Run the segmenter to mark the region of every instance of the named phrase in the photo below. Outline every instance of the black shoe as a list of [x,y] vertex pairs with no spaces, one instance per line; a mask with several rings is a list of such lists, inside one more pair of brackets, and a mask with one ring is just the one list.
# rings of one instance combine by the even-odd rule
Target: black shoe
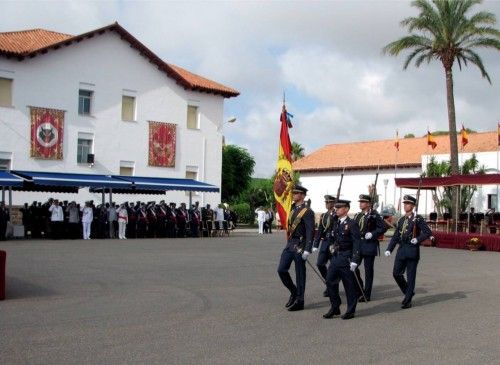
[[288,311],[296,311],[303,310],[304,308],[304,302],[299,300],[296,300],[288,309]]
[[340,317],[344,320],[351,319],[355,317],[354,313],[346,313]]
[[367,297],[365,301],[365,298],[362,296],[360,296],[358,300],[358,302],[369,302],[370,300],[371,299]]
[[403,309],[408,309],[412,307],[412,305],[411,301],[409,302],[404,302],[401,307]]
[[289,308],[293,303],[294,305],[295,299],[296,301],[296,296],[294,295],[290,295],[290,297],[288,301],[285,306],[285,308]]
[[323,318],[328,319],[333,318],[333,316],[340,315],[341,313],[339,308],[335,308],[331,307],[329,311],[325,314],[324,313]]
[[323,297],[329,297],[328,291],[326,288],[325,291],[323,293]]

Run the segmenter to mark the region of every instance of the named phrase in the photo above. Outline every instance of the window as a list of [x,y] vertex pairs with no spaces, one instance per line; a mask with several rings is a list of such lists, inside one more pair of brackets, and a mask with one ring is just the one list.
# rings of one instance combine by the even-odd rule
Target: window
[[120,166],[120,171],[119,175],[126,176],[133,176],[134,169],[130,167],[126,167]]
[[79,92],[79,100],[78,113],[81,115],[90,115],[91,113],[91,104],[93,92],[88,90],[84,90],[80,89]]
[[0,106],[7,107],[12,107],[12,85],[13,81],[12,79],[2,78],[0,76]]
[[197,179],[197,172],[191,171],[186,171],[186,179],[198,180]]
[[496,209],[497,207],[497,195],[495,194],[488,194],[488,209]]
[[189,105],[187,109],[187,128],[190,129],[199,129],[198,118],[198,107]]
[[134,174],[134,169],[135,165],[134,161],[122,161],[124,160],[120,161],[119,174],[119,175],[128,176],[133,176]]
[[125,121],[135,121],[135,97],[123,95],[122,98],[122,120]]
[[77,163],[87,163],[88,154],[92,153],[93,140],[84,137],[80,137],[78,138],[77,149]]
[[[186,179],[190,179],[197,180],[197,175],[198,175],[196,167],[188,167],[185,175]],[[199,194],[196,192],[192,192],[192,196],[197,195]],[[186,191],[185,195],[187,196],[191,195],[189,193],[189,191]]]
[[6,159],[0,158],[0,171],[6,171],[11,169],[11,161],[10,159]]

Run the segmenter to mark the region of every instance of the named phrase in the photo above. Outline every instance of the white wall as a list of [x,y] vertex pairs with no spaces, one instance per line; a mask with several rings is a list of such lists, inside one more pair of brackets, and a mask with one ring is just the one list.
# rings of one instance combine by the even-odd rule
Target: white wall
[[[0,77],[13,78],[13,108],[0,108],[0,152],[12,152],[12,169],[63,172],[119,174],[120,160],[135,161],[135,175],[181,178],[185,178],[186,166],[196,166],[198,170],[198,180],[221,187],[222,135],[218,130],[223,118],[223,97],[185,90],[132,48],[115,33],[109,33],[20,62],[12,59],[0,58]],[[64,160],[39,160],[30,158],[30,122],[28,105],[66,110],[64,136]],[[148,124],[150,120],[177,124],[176,168],[148,167]],[[93,167],[76,162],[78,132],[93,133],[94,139],[95,163]],[[127,95],[136,96],[136,122],[125,122],[121,120],[121,102],[124,88]],[[78,88],[90,89],[94,91],[91,117],[78,115]],[[167,197],[125,196],[116,195],[114,200],[157,200],[164,199],[175,202],[188,201],[185,192],[168,192]],[[188,103],[198,105],[200,114],[200,130],[187,130],[186,125]],[[33,200],[41,200],[48,195],[54,196],[58,194],[28,194],[15,192],[14,197],[15,204]],[[205,193],[193,198],[203,204],[220,202],[220,193]],[[81,201],[89,199],[100,200],[100,195],[83,193],[77,198]],[[86,83],[92,86],[83,86],[79,83]],[[65,201],[70,195],[64,193]]]

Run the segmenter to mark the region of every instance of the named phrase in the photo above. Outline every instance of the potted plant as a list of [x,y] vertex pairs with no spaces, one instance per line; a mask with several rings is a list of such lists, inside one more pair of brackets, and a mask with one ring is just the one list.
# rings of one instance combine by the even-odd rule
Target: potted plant
[[470,251],[477,251],[482,247],[482,243],[480,239],[477,237],[473,237],[468,240],[466,245]]

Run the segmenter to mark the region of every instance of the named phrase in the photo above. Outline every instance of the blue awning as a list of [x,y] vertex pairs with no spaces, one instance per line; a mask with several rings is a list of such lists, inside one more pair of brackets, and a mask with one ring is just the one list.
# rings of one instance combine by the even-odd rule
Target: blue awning
[[219,188],[213,185],[191,179],[162,178],[154,177],[123,176],[113,175],[112,178],[120,179],[132,183],[133,189],[142,190],[167,191],[175,190],[201,192],[219,192]]
[[120,179],[116,179],[108,175],[81,174],[73,173],[40,172],[36,171],[20,171],[16,170],[11,172],[26,179],[36,185],[50,186],[71,187],[80,188],[84,187],[105,188],[130,188],[132,184],[131,182]]
[[0,171],[0,186],[13,186],[11,187],[18,186],[22,186],[23,184],[23,179],[12,174],[8,172],[2,171]]

